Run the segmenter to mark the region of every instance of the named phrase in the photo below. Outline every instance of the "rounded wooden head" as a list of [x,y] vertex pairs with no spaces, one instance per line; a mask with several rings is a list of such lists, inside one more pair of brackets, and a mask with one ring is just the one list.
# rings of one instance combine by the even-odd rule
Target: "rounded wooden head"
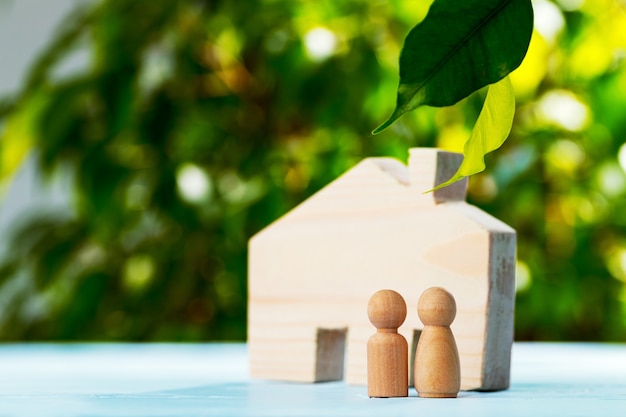
[[431,287],[423,292],[418,301],[418,314],[420,319],[424,325],[441,326],[450,326],[456,315],[456,303],[454,297],[447,291],[440,287]]
[[370,299],[368,305],[368,317],[371,323],[378,329],[396,329],[402,325],[406,318],[407,312],[406,304],[404,299],[398,292],[391,290],[379,290]]

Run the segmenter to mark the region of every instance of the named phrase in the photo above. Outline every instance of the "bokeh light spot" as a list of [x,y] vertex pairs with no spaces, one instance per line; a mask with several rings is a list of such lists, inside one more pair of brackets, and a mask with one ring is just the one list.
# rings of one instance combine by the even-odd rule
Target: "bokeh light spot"
[[619,149],[618,154],[618,160],[621,167],[624,172],[626,173],[626,143],[623,143]]
[[146,255],[136,255],[127,259],[124,265],[123,274],[124,284],[127,289],[131,291],[139,291],[145,288],[149,284],[153,277],[155,270],[154,262],[150,256]]
[[176,179],[179,192],[182,198],[190,202],[198,202],[207,198],[212,190],[212,187],[210,179],[203,169],[189,162],[181,165],[177,171]]
[[610,197],[614,197],[623,193],[626,189],[626,177],[624,172],[618,164],[612,163],[607,163],[600,166],[596,172],[596,181],[598,186],[604,193],[606,195]]
[[516,277],[515,282],[515,289],[516,293],[524,292],[530,288],[532,279],[531,271],[529,267],[524,261],[518,260],[516,264],[516,269],[515,273]]
[[305,36],[305,44],[307,52],[310,58],[316,61],[322,61],[333,55],[337,47],[337,36],[330,30],[323,27],[317,27],[307,32]]
[[546,121],[571,131],[580,131],[587,125],[589,117],[589,111],[587,105],[571,92],[566,90],[553,90],[546,93],[540,100],[538,104],[538,109],[540,114]]
[[584,149],[578,144],[570,140],[561,139],[556,141],[550,145],[546,153],[546,161],[552,166],[572,176],[584,161],[586,156]]
[[565,25],[565,20],[559,8],[554,3],[544,0],[533,0],[534,18],[534,24],[537,31],[548,41],[553,42],[563,29]]

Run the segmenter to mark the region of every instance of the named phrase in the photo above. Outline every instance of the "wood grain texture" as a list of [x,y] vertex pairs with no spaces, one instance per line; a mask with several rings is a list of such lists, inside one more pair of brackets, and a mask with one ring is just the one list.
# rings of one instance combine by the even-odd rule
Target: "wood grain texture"
[[426,290],[420,297],[418,304],[418,314],[424,326],[415,354],[414,375],[415,387],[420,397],[431,398],[456,398],[460,388],[460,361],[455,339],[450,327],[456,315],[456,304],[453,296],[443,288],[433,287]]
[[422,193],[434,187],[439,179],[452,174],[458,155],[431,149],[412,149],[408,167],[393,158],[368,158],[363,161],[252,238],[249,244],[249,282],[248,335],[252,377],[307,382],[316,381],[317,341],[318,329],[347,329],[344,378],[350,383],[366,385],[367,381],[367,341],[373,332],[365,311],[369,297],[380,288],[391,288],[404,296],[410,313],[398,331],[411,345],[415,331],[423,327],[415,313],[419,296],[427,288],[440,285],[457,295],[457,317],[451,328],[455,336],[460,356],[463,389],[499,390],[507,388],[509,383],[510,351],[513,335],[515,232],[508,226],[464,201],[465,185],[443,197]]
[[406,339],[400,334],[391,332],[387,333],[382,332],[372,335],[368,341],[367,347],[368,363],[368,396],[381,398],[404,397],[408,397],[408,345]]
[[408,345],[406,339],[398,333],[398,327],[405,321],[407,313],[406,304],[402,296],[393,290],[379,290],[370,298],[367,311],[369,320],[376,328],[376,333],[369,338],[367,346],[368,395],[372,397],[387,398],[408,396]]

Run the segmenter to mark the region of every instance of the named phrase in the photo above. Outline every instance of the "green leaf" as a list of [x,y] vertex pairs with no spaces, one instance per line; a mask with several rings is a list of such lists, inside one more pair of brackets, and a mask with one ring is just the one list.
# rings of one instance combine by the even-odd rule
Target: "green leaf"
[[497,83],[490,86],[482,109],[472,132],[464,147],[464,159],[456,173],[446,182],[437,186],[434,190],[442,188],[464,177],[480,172],[485,170],[484,155],[499,148],[507,138],[511,130],[515,111],[515,98],[513,88],[508,76]]
[[520,65],[527,51],[533,29],[533,12],[530,0],[435,0],[424,20],[414,27],[407,36],[400,57],[399,67],[400,79],[398,90],[396,108],[388,120],[371,133],[376,134],[387,128],[405,113],[422,105],[429,105],[439,107],[452,105],[480,88],[499,81]]

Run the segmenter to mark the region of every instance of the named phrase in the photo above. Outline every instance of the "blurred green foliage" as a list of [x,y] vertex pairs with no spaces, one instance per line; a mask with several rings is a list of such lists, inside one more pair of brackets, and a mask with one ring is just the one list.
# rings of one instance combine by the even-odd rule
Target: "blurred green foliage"
[[[460,151],[483,103],[481,92],[448,109],[420,108],[375,138],[368,133],[391,112],[397,81],[397,60],[404,35],[425,15],[429,3],[412,0],[297,0],[197,1],[107,0],[71,15],[32,69],[20,93],[1,104],[0,180],[10,181],[20,159],[34,151],[42,171],[50,174],[61,167],[73,171],[73,211],[60,215],[35,215],[18,223],[0,274],[0,288],[6,301],[0,319],[0,340],[244,340],[246,319],[246,239],[365,157],[384,154],[405,160],[409,146],[435,146]],[[535,0],[536,28],[525,63],[511,75],[519,105],[511,137],[500,151],[487,157],[487,171],[470,179],[469,200],[518,230],[516,336],[518,340],[626,340],[626,116],[626,11],[620,0]],[[62,76],[54,70],[77,48],[90,51],[92,64],[84,72]]]

